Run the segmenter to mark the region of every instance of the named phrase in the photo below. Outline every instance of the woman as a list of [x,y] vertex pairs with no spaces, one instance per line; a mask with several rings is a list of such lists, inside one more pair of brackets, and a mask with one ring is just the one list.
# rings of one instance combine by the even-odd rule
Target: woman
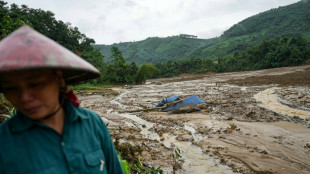
[[98,115],[91,111],[78,107],[79,103],[72,91],[68,90],[66,85],[98,77],[100,75],[99,71],[90,64],[48,38],[35,31],[28,26],[22,26],[22,27],[3,39],[0,43],[0,90],[8,100],[17,110],[17,114],[0,125],[0,174],[30,173],[28,174],[42,173],[46,174],[89,173],[93,174],[100,173],[113,173],[118,174],[123,172],[107,128]]

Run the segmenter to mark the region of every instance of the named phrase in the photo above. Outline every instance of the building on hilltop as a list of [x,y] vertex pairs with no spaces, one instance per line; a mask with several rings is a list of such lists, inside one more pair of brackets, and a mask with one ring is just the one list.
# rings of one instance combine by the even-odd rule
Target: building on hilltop
[[185,34],[180,34],[179,36],[182,38],[188,38],[197,39],[197,36]]

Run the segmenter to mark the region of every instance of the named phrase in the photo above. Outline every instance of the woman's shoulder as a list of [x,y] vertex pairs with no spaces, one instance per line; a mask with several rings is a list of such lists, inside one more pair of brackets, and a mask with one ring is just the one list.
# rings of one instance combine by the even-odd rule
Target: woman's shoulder
[[81,107],[75,107],[75,109],[77,113],[81,118],[94,120],[97,121],[101,121],[101,119],[99,115],[95,112],[89,109]]
[[0,133],[4,131],[5,130],[9,129],[11,124],[17,121],[18,121],[18,119],[16,115],[15,113],[15,115],[8,118],[1,123],[0,124]]
[[93,125],[99,125],[101,126],[103,121],[102,120],[99,115],[95,112],[89,109],[78,106],[74,106],[70,103],[68,101],[65,105],[66,113],[67,114],[69,115],[70,119],[75,120],[79,119],[91,123]]
[[0,125],[0,139],[3,140],[4,140],[6,136],[6,138],[11,137],[12,131],[14,131],[14,127],[17,127],[13,125],[16,125],[14,124],[20,125],[19,123],[21,122],[17,117],[16,115],[13,116],[3,121]]

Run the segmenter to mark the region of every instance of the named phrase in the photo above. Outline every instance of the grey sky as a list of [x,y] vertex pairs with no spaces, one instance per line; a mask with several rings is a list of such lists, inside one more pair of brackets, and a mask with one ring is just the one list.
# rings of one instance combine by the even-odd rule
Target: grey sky
[[7,0],[8,4],[15,3],[19,5],[25,4],[30,8],[49,10],[53,12],[57,20],[61,20],[65,22],[69,22],[74,26],[78,27],[80,31],[89,37],[95,39],[97,44],[108,44],[131,41],[136,41],[155,36],[164,37],[181,34],[191,34],[205,39],[219,36],[226,30],[233,25],[251,16],[270,9],[291,4],[300,0],[116,0],[23,0]]

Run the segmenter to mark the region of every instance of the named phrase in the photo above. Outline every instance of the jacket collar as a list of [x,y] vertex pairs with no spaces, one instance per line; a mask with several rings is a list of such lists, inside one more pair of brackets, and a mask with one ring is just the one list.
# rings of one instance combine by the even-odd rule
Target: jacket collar
[[36,121],[30,119],[19,112],[15,115],[14,115],[10,121],[10,129],[12,133],[17,133],[22,132],[28,129],[34,125]]
[[89,117],[89,116],[81,112],[81,109],[80,111],[79,107],[74,106],[69,102],[71,101],[65,100],[64,106],[66,114],[66,119],[67,117],[68,121],[72,122],[72,123],[80,119],[88,119]]

